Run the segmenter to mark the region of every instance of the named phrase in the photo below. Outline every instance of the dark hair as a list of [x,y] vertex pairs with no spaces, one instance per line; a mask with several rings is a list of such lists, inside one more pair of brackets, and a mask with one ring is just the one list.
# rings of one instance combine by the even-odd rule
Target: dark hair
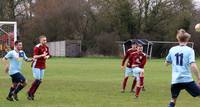
[[136,45],[139,47],[143,47],[143,45],[139,43]]
[[135,42],[133,39],[132,44],[133,45],[137,45],[138,44],[136,40]]
[[22,43],[22,41],[18,40],[16,42],[15,40],[15,44],[14,42],[15,46],[19,44],[20,43]]

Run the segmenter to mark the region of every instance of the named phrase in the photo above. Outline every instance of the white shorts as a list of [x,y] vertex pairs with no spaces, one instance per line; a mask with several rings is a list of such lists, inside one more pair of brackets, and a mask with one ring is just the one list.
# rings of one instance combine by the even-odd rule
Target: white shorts
[[132,68],[133,76],[136,77],[137,80],[141,79],[139,78],[140,76],[140,73],[144,70],[142,68],[136,67],[134,68]]
[[43,79],[44,75],[44,71],[46,71],[44,69],[34,68],[32,68],[33,76],[35,79]]
[[133,76],[133,73],[132,68],[130,68],[126,67],[125,72],[125,77],[132,76]]

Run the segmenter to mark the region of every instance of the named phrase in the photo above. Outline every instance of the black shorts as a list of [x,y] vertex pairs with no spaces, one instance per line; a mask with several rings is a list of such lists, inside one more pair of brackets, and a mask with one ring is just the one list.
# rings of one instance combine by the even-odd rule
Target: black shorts
[[24,76],[20,73],[18,73],[20,72],[16,73],[12,75],[10,75],[12,79],[12,82],[15,83],[20,83],[18,82],[24,83],[26,80]]
[[172,84],[171,86],[171,90],[172,98],[177,98],[179,95],[181,90],[185,89],[191,96],[195,97],[200,96],[200,87],[198,86],[197,85],[194,81],[193,82],[183,83]]

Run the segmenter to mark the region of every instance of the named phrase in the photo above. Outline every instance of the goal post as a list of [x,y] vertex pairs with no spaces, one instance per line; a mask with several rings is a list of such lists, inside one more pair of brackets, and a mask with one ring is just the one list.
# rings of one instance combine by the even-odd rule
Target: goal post
[[1,56],[5,54],[4,53],[10,50],[10,49],[14,49],[14,43],[17,39],[17,22],[13,21],[0,21],[0,54]]
[[[135,41],[143,45],[144,49],[143,51],[147,56],[150,59],[154,57],[155,58],[161,58],[166,57],[166,55],[171,47],[175,46],[179,44],[179,42],[167,41],[149,41],[145,39],[131,39],[127,41],[120,41],[116,42],[119,44],[123,44],[121,46],[123,55],[125,55],[125,53],[130,47],[131,49],[131,41]],[[187,45],[192,48],[194,47],[194,42],[188,42],[188,44]]]
[[10,33],[6,31],[1,28],[3,25],[13,25],[14,29],[13,27],[14,38],[14,41],[18,40],[17,39],[17,22],[12,21],[14,22],[8,21],[0,21],[0,28],[1,32],[3,30],[4,33]]
[[[160,53],[157,51],[163,51],[165,54],[167,51],[167,54],[170,48],[179,44],[179,42],[165,41],[148,41],[151,42],[152,46],[151,44],[150,51],[149,58],[155,57],[153,55],[153,53]],[[188,42],[187,46],[192,47],[190,48],[194,48],[194,42]],[[156,50],[154,50],[156,47],[156,45],[161,45],[159,46],[158,46]],[[159,48],[160,47],[162,48]],[[162,55],[161,56],[162,58]]]

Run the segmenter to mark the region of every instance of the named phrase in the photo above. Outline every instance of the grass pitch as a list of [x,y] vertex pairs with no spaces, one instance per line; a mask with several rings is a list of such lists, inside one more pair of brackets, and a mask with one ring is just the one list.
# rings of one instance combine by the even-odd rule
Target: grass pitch
[[[0,66],[2,72],[0,74],[0,107],[167,107],[170,97],[171,67],[165,67],[163,63],[165,60],[149,60],[146,66],[145,71],[145,85],[146,91],[141,93],[140,99],[134,99],[134,95],[131,93],[129,93],[131,84],[132,78],[130,78],[126,93],[120,93],[121,83],[122,78],[123,80],[123,72],[120,68],[121,59],[113,58],[53,58],[48,61],[48,66],[45,73],[45,77],[41,86],[36,94],[35,101],[28,101],[26,98],[26,92],[30,86],[33,79],[31,71],[30,63],[24,63],[22,72],[28,81],[28,86],[24,90],[19,93],[19,97],[20,101],[16,102],[10,102],[5,99],[7,95],[11,82],[8,75],[4,73],[2,67],[2,63]],[[199,107],[199,103],[200,99],[196,98],[192,98],[187,92],[183,91],[180,96],[177,103],[177,107]]]

